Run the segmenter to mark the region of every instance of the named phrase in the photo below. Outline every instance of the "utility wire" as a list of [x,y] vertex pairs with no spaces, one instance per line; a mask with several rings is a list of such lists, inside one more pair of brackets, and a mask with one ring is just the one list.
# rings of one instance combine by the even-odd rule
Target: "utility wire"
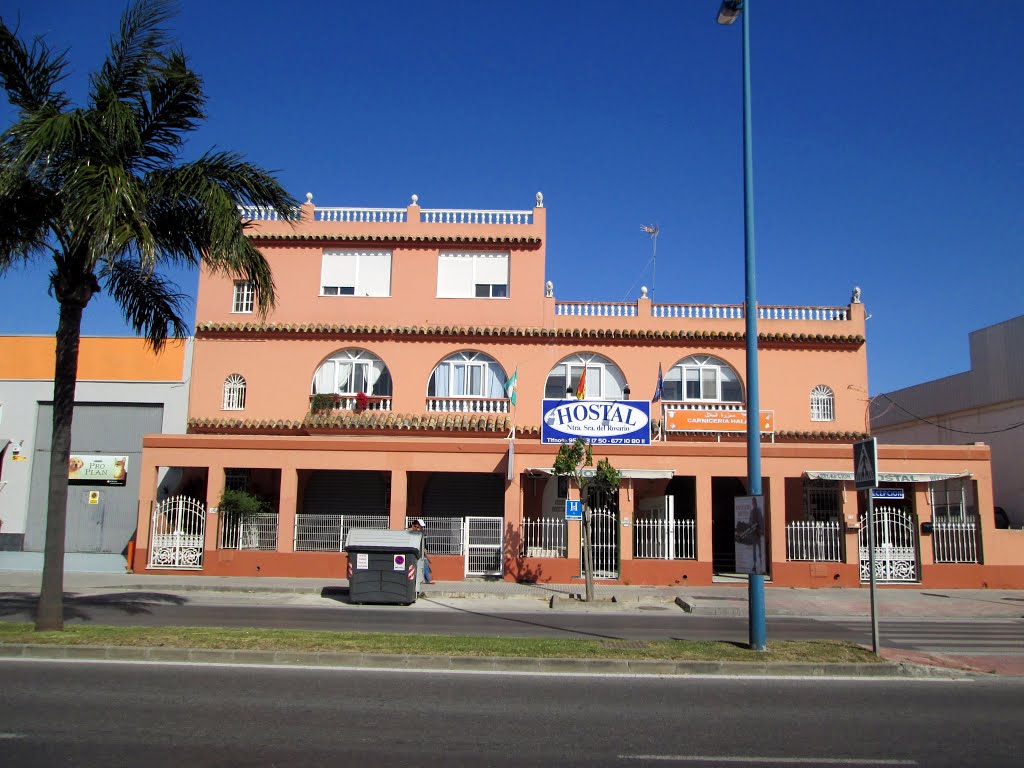
[[963,434],[974,435],[980,435],[995,434],[1010,431],[1024,426],[1024,421],[1007,427],[992,430],[976,431],[958,429],[942,425],[913,413],[886,395],[881,394],[876,396],[886,399],[893,405],[914,419],[947,431]]

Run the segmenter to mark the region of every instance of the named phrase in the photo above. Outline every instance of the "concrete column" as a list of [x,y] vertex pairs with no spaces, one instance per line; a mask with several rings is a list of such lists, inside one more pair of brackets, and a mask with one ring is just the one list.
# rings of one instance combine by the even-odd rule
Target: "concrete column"
[[294,552],[294,539],[298,494],[298,473],[296,469],[291,467],[282,467],[281,474],[279,497],[277,543],[277,552]]
[[389,527],[393,530],[404,530],[406,526],[406,516],[408,500],[408,474],[406,470],[392,469],[391,474],[391,484],[389,518]]
[[[620,519],[619,536],[619,543],[620,561],[633,560],[633,527],[635,523],[636,503],[636,490],[631,479],[623,479],[620,485],[618,495]],[[628,519],[629,525],[623,525]]]
[[911,492],[913,496],[913,508],[916,513],[916,521],[917,529],[914,534],[918,541],[920,563],[922,567],[934,564],[934,548],[931,535],[922,535],[920,523],[933,521],[933,510],[930,504],[928,483],[915,483]]
[[772,482],[772,477],[764,477],[762,486],[767,486],[766,500],[768,504],[770,533],[769,537],[770,549],[768,553],[769,563],[786,563],[786,527],[785,485],[784,478],[779,478],[779,482]]
[[217,550],[218,520],[218,515],[215,511],[218,507],[225,488],[225,469],[223,465],[212,465],[208,467],[207,484],[207,514],[204,545],[204,550]]
[[859,530],[857,526],[859,522],[858,499],[860,493],[855,488],[853,482],[844,482],[841,500],[842,507],[841,512],[845,527],[845,563],[859,567],[860,563],[859,544]]

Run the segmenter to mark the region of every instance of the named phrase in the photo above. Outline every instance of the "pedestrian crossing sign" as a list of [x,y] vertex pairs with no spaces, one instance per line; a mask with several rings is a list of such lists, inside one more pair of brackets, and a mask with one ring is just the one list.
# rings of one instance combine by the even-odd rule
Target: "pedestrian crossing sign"
[[877,446],[876,439],[872,438],[854,443],[853,448],[855,486],[856,490],[865,490],[877,487],[878,483],[877,468]]

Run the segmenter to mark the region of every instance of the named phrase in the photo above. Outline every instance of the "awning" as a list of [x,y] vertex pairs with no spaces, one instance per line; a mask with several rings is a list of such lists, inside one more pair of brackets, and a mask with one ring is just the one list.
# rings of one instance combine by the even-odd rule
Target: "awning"
[[[896,483],[927,483],[967,477],[971,477],[971,473],[965,472],[951,474],[947,473],[914,473],[878,472],[878,481]],[[854,472],[832,471],[814,471],[808,470],[803,473],[807,478],[816,480],[855,481]]]
[[[620,478],[629,479],[671,479],[674,475],[674,470],[648,469],[619,469]],[[536,468],[526,468],[526,474],[551,476],[555,474],[552,467],[546,467]],[[594,469],[584,469],[584,476],[593,475]]]

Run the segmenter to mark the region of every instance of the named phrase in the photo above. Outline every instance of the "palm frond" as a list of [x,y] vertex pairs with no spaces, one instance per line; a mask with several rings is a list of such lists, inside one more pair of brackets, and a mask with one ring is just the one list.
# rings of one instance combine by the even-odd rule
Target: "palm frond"
[[36,38],[30,47],[23,41],[0,18],[0,85],[6,90],[10,104],[25,112],[48,106],[60,112],[70,103],[67,96],[55,87],[65,76],[66,52],[52,52],[41,38]]
[[190,297],[178,291],[178,287],[173,283],[131,261],[119,260],[105,265],[100,272],[101,279],[111,296],[122,310],[126,321],[138,333],[144,335],[154,350],[160,350],[167,338],[182,338],[188,336],[188,326],[182,318],[184,304]]
[[169,3],[164,0],[137,0],[123,13],[119,36],[111,41],[111,50],[100,71],[91,77],[93,103],[97,104],[108,94],[113,94],[115,98],[127,100],[138,103],[162,48],[167,44],[167,36],[162,26],[172,15]]
[[149,80],[146,96],[137,113],[140,148],[137,164],[144,169],[152,169],[174,162],[183,143],[183,134],[194,129],[205,116],[204,108],[205,102],[201,79],[188,66],[183,53],[176,49],[166,56],[162,68]]

